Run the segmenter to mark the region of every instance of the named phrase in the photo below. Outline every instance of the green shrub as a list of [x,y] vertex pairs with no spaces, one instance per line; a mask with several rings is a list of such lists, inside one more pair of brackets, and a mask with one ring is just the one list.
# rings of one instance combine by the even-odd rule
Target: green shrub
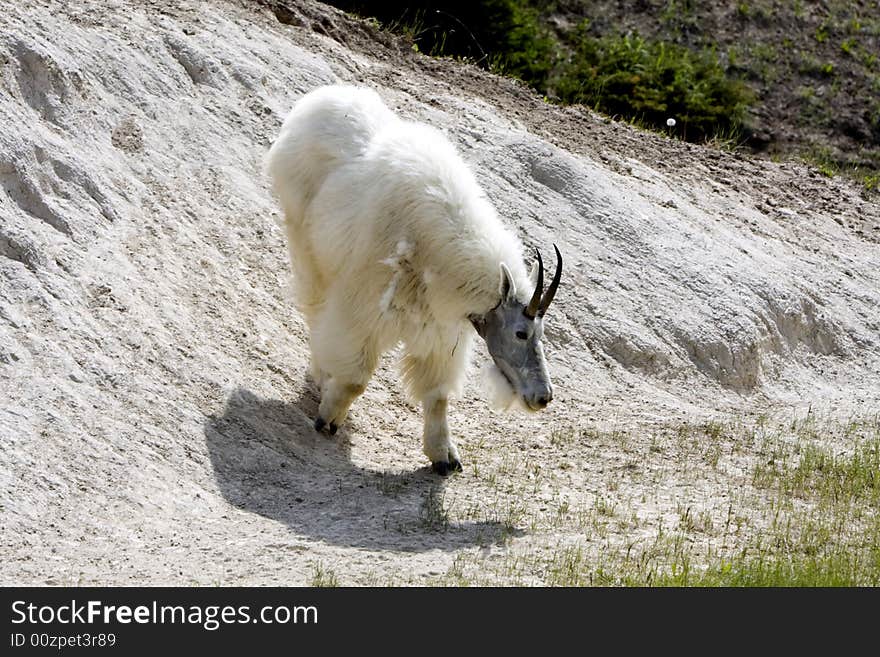
[[708,49],[698,53],[674,44],[647,41],[637,34],[615,36],[593,37],[583,27],[574,34],[573,56],[558,67],[550,83],[551,90],[562,102],[587,104],[609,115],[616,115],[657,127],[664,127],[668,118],[675,118],[677,134],[691,141],[705,140],[718,133],[731,133],[739,127],[751,96],[742,82],[728,77],[715,52]]

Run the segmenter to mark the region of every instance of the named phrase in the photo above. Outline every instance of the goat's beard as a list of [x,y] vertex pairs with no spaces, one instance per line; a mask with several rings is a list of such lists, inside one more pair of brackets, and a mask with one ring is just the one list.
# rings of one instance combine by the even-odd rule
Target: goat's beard
[[525,405],[508,380],[494,362],[488,361],[482,369],[482,385],[487,395],[489,404],[492,409],[497,411],[524,410]]

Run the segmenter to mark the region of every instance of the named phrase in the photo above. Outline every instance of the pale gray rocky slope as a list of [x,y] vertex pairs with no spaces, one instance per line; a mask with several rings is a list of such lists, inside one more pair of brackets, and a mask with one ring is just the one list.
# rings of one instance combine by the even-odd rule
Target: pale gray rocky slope
[[308,358],[303,322],[288,299],[286,253],[261,161],[285,114],[300,95],[320,84],[343,80],[371,85],[401,114],[439,126],[457,143],[495,204],[529,247],[558,245],[567,260],[563,283],[548,320],[547,352],[557,391],[553,405],[540,416],[489,413],[477,385],[478,350],[464,399],[452,405],[451,422],[462,443],[509,451],[543,443],[553,430],[752,414],[792,405],[842,416],[877,413],[880,394],[880,209],[845,181],[819,179],[801,166],[747,161],[729,154],[667,141],[582,111],[549,107],[516,85],[458,63],[430,61],[317,3],[290,3],[286,14],[247,2],[118,2],[6,2],[0,22],[0,583],[303,584],[317,561],[333,563],[348,584],[393,575],[412,582],[444,571],[457,551],[497,540],[501,524],[490,518],[457,522],[441,533],[423,531],[424,498],[439,490],[469,501],[467,473],[444,483],[422,468],[419,410],[406,404],[390,357],[354,408],[348,429],[331,442],[310,430],[317,399],[304,378]]

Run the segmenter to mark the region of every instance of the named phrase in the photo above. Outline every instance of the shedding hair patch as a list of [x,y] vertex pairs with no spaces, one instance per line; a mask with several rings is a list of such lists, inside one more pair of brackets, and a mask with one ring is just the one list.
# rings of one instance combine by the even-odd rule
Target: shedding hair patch
[[384,259],[381,263],[387,265],[395,272],[388,286],[384,291],[379,302],[379,308],[382,313],[387,313],[391,307],[399,283],[404,270],[404,265],[408,259],[412,254],[412,246],[407,240],[401,240],[397,243],[395,256]]
[[400,272],[396,272],[388,286],[383,293],[379,303],[379,308],[382,313],[387,313],[391,306],[392,301],[397,290],[397,286],[400,278]]

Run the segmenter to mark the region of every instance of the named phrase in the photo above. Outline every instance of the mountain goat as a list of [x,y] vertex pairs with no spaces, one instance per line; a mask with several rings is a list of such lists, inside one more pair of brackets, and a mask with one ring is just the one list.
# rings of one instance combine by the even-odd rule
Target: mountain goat
[[311,373],[322,394],[314,429],[334,434],[356,397],[363,392],[383,352],[403,343],[402,375],[409,394],[424,406],[423,450],[441,476],[461,468],[458,450],[449,435],[446,400],[461,388],[474,331],[483,338],[508,390],[529,410],[538,411],[552,400],[552,389],[542,347],[543,317],[559,285],[562,263],[558,248],[555,276],[544,294],[541,255],[530,277],[525,270],[520,243],[502,223],[472,174],[449,141],[436,128],[400,119],[368,88],[334,85],[313,90],[295,103],[268,155],[267,169],[284,212],[296,302],[310,329]]

